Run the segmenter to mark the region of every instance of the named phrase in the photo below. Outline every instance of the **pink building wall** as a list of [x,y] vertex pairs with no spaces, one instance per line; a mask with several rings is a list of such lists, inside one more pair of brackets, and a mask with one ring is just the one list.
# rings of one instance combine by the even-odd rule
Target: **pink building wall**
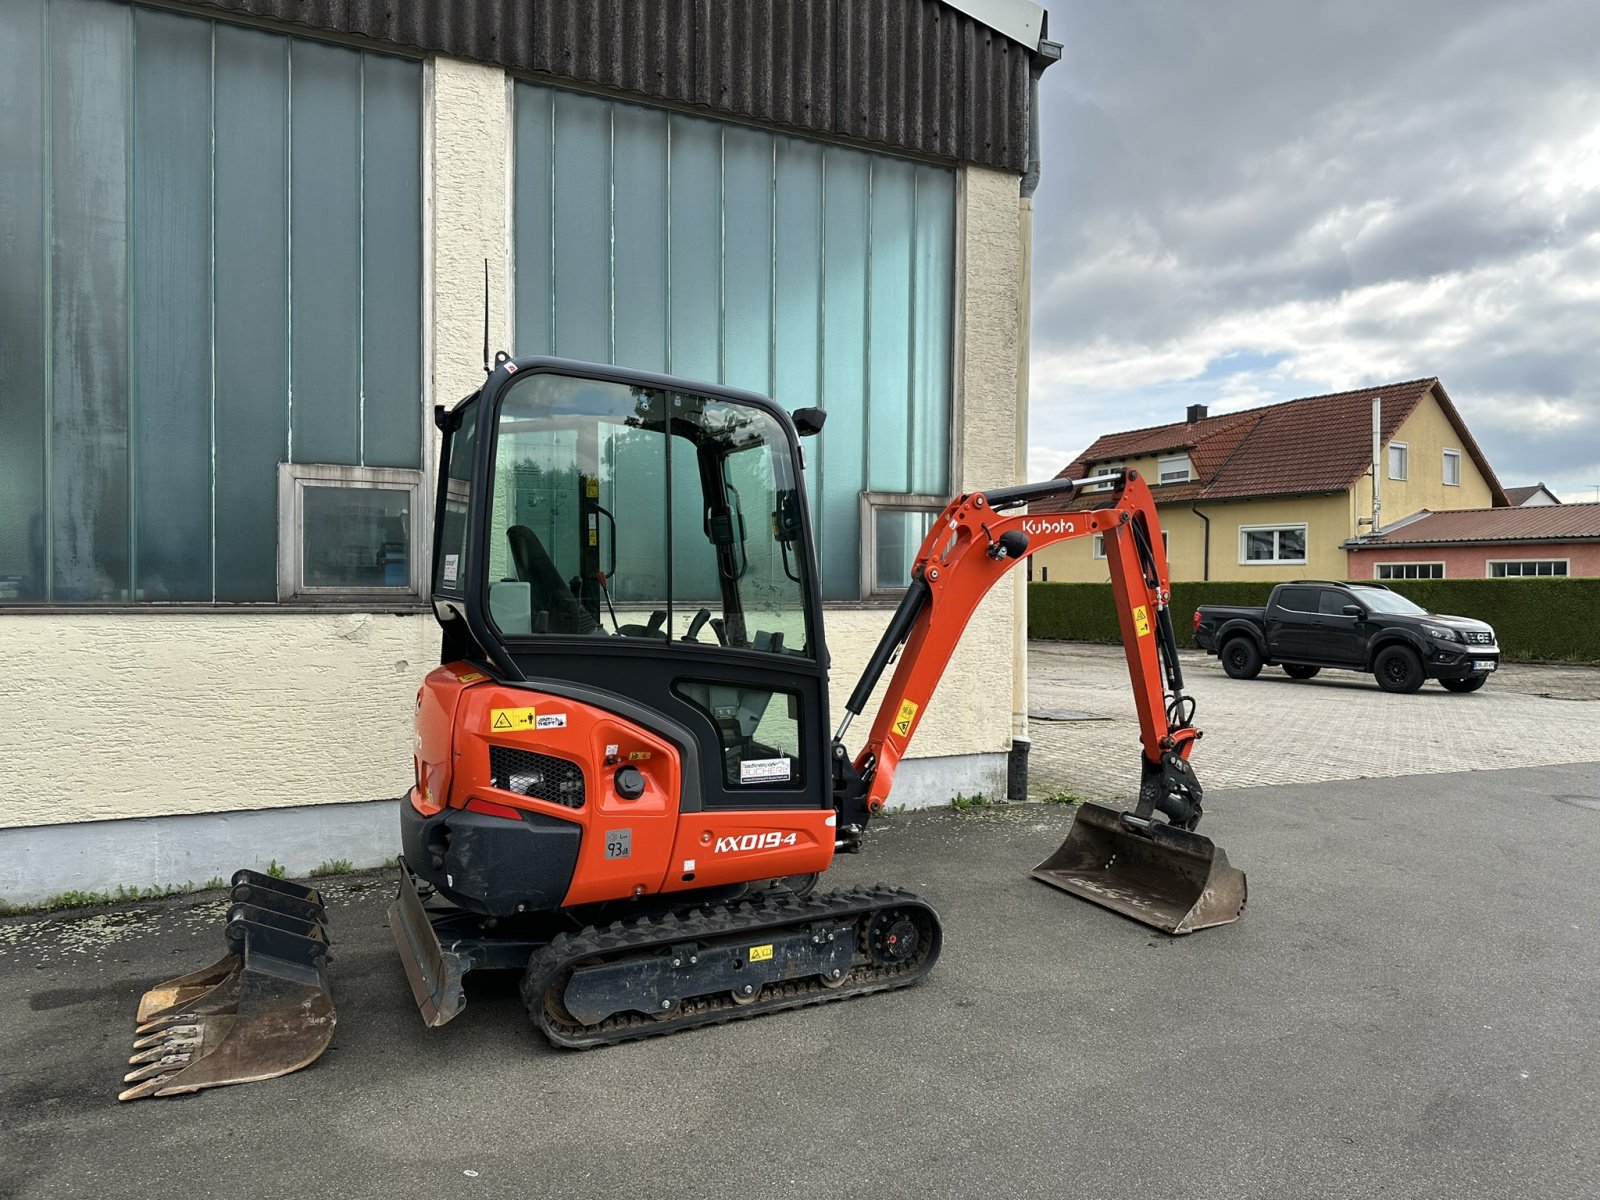
[[1446,579],[1486,578],[1486,563],[1491,560],[1524,560],[1567,559],[1569,576],[1600,576],[1600,542],[1574,542],[1564,543],[1536,542],[1536,543],[1409,548],[1385,548],[1347,552],[1347,570],[1349,579],[1373,579],[1377,563],[1409,563],[1444,562]]

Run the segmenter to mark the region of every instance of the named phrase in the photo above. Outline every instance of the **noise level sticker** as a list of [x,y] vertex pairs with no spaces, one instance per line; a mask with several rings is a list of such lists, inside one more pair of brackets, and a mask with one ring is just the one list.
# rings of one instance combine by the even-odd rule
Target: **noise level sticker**
[[764,945],[751,947],[749,951],[749,962],[770,961],[773,957],[774,947],[773,943]]
[[902,737],[908,737],[913,722],[918,711],[918,705],[909,700],[903,700],[892,727],[896,734]]
[[1137,635],[1141,637],[1150,635],[1151,629],[1146,606],[1138,606],[1132,611]]
[[482,681],[488,678],[486,674],[479,672],[466,672],[456,676],[459,683],[464,685]]
[[491,709],[490,718],[490,726],[492,731],[504,732],[535,728],[537,724],[536,708],[531,707],[499,708]]

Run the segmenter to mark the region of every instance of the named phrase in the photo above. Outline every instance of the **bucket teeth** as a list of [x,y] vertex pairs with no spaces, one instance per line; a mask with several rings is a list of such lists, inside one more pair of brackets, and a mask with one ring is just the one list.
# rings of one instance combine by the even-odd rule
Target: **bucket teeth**
[[315,1061],[330,1043],[336,1019],[327,981],[328,941],[321,898],[312,888],[242,871],[234,877],[235,895],[223,931],[229,953],[209,966],[155,986],[141,997],[129,1067],[119,1101],[189,1093],[210,1087],[267,1079],[297,1070]]
[[161,1030],[136,1039],[132,1045],[135,1050],[142,1050],[152,1046],[171,1044],[181,1044],[199,1041],[200,1027],[194,1024],[183,1025],[173,1024]]

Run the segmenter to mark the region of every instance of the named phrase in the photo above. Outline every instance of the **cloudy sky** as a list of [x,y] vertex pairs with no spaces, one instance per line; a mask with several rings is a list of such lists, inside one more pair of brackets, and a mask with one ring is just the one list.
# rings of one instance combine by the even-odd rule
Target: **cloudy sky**
[[1600,480],[1600,4],[1593,0],[1360,0],[1283,3],[1279,0],[1048,0],[1051,36],[1065,51],[1041,82],[1044,178],[1037,196],[1030,478],[1050,477],[1100,433],[1180,419],[1187,403],[1209,403],[1214,414],[1300,396],[1438,375],[1506,486],[1543,480],[1566,500],[1594,499]]

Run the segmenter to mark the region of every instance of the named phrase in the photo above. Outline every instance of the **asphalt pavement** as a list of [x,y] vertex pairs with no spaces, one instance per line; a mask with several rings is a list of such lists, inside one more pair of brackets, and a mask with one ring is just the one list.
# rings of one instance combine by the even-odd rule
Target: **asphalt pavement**
[[526,1025],[510,978],[473,979],[466,1012],[438,1031],[422,1028],[383,920],[390,882],[369,876],[330,885],[339,1022],[331,1050],[312,1068],[278,1080],[124,1105],[115,1101],[139,992],[158,978],[202,965],[220,946],[218,901],[188,900],[0,922],[0,1197],[251,1196],[327,1197],[1073,1197],[1092,1198],[1361,1197],[1596,1197],[1600,1188],[1600,763],[1211,792],[1205,829],[1249,875],[1251,902],[1239,923],[1173,940],[1027,878],[1067,831],[1073,809],[1046,805],[898,814],[873,827],[863,856],[842,859],[828,883],[892,882],[928,896],[947,922],[944,956],[924,983],[907,990],[587,1053],[551,1050]]

